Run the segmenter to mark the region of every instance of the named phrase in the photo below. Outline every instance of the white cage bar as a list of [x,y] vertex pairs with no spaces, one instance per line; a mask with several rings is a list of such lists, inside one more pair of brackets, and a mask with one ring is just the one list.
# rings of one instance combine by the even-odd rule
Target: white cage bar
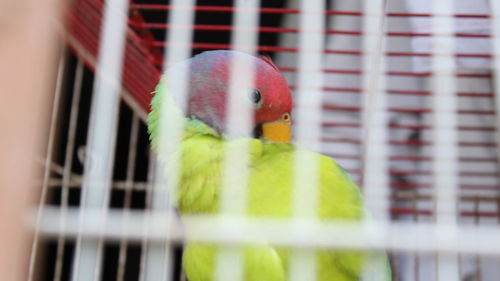
[[[169,231],[171,241],[182,241],[187,240],[235,245],[247,243],[266,243],[283,246],[319,248],[360,249],[406,251],[421,253],[443,252],[448,253],[466,253],[490,255],[496,255],[500,250],[500,245],[491,243],[498,235],[500,227],[492,225],[488,226],[464,225],[457,234],[444,241],[435,236],[435,231],[448,232],[456,226],[443,224],[437,226],[433,223],[410,224],[403,222],[393,222],[385,228],[381,228],[374,224],[366,226],[356,223],[326,222],[304,219],[285,220],[273,219],[250,219],[242,220],[232,217],[221,218],[217,216],[192,216],[184,218],[182,224],[172,214],[165,212],[152,213],[147,221],[145,212],[134,211],[129,214],[126,231],[122,232],[120,228],[124,217],[121,211],[109,211],[107,222],[96,212],[91,212],[83,221],[78,217],[78,209],[69,209],[66,218],[64,233],[69,237],[75,237],[80,234],[90,237],[104,237],[110,240],[117,240],[125,237],[132,241],[141,241],[144,237],[144,232],[147,232],[149,241],[160,241],[165,240],[165,233]],[[46,207],[42,218],[40,232],[47,236],[57,236],[59,232],[59,223],[61,219],[58,208]],[[80,231],[78,225],[82,223],[85,227]],[[169,224],[164,223],[170,215]]]
[[385,20],[386,2],[382,0],[368,0],[364,2],[364,9],[363,28],[365,36],[363,38],[363,98],[362,135],[364,140],[363,149],[363,190],[366,200],[366,207],[373,215],[375,219],[383,225],[389,220],[389,185],[387,160],[388,150],[387,137],[388,133],[387,128],[387,115],[385,85],[385,75],[386,63],[384,54],[386,50],[385,45]]
[[32,245],[28,275],[28,280],[32,281],[34,277],[35,271],[36,259],[38,255],[40,236],[39,230],[40,226],[40,220],[43,213],[43,207],[45,204],[49,187],[50,171],[54,146],[54,140],[56,131],[57,119],[56,121],[61,96],[64,73],[65,67],[66,69],[64,56],[61,56],[59,61],[56,85],[54,100],[51,114],[47,147],[47,156],[44,165],[44,171],[42,187],[35,226],[35,231]]
[[[171,44],[164,50],[165,58],[164,65],[168,65],[185,60],[191,55],[191,51],[187,46],[191,43],[193,34],[191,27],[194,19],[193,0],[184,1],[176,0],[172,2],[172,8],[169,14],[170,22],[178,28],[169,29],[166,35]],[[172,198],[176,197],[179,180],[178,175],[179,167],[179,159],[177,158],[169,161],[168,170],[173,171],[166,176],[165,169],[166,167],[158,162],[154,162],[154,187],[151,193],[151,213],[166,211],[169,213],[173,212]],[[147,238],[149,233],[145,232],[144,245],[148,245],[144,260],[144,275],[141,273],[141,280],[149,281],[158,280],[171,280],[172,276],[172,250],[170,242],[168,239],[158,242],[150,242]],[[184,128],[184,123],[175,116],[176,112],[172,112],[165,101],[161,107],[161,117],[159,120],[159,136],[165,136],[165,141],[159,141],[158,152],[159,155],[174,155],[174,153],[179,148]],[[181,68],[176,75],[176,101],[181,112],[184,112],[187,104],[187,89],[188,74],[187,69]],[[170,229],[165,236],[169,236]],[[187,29],[179,27],[187,27]]]
[[[500,4],[496,1],[490,1],[491,9],[491,23],[493,32],[493,36],[492,45],[494,59],[492,65],[493,72],[494,76],[495,104],[497,111],[500,111],[500,95],[496,93],[500,92]],[[500,143],[500,114],[497,114],[496,130],[496,137],[497,143]],[[500,162],[500,148],[498,148],[497,156]]]
[[[79,111],[78,106],[80,100],[84,66],[82,61],[78,60],[75,76],[75,83],[73,89],[73,97],[71,107],[70,123],[67,138],[67,145],[65,153],[65,158],[61,191],[61,215],[64,217],[68,207],[69,188],[71,177],[71,164],[73,161],[73,153],[75,140],[77,116]],[[64,233],[61,231],[58,241],[57,249],[56,266],[54,276],[54,281],[58,281],[61,279],[65,240]],[[61,229],[63,229],[64,225],[61,225]]]
[[[298,56],[297,81],[297,88],[295,98],[297,103],[295,109],[296,122],[295,133],[295,144],[301,149],[312,151],[320,151],[321,141],[322,100],[323,96],[322,88],[323,84],[323,54],[325,21],[322,1],[300,1],[300,31],[298,39],[298,45],[300,52]],[[292,214],[297,217],[315,220],[317,215],[317,205],[319,192],[318,188],[319,178],[319,161],[311,153],[297,151],[295,155],[292,197]],[[310,249],[292,249],[290,260],[289,280],[295,281],[306,280],[313,280],[317,279],[316,268],[316,253]]]
[[[364,223],[369,224],[375,223],[378,227],[383,228],[389,221],[389,211],[390,207],[389,200],[390,193],[387,161],[388,149],[387,110],[386,106],[385,79],[386,62],[384,54],[386,50],[385,32],[386,28],[385,16],[386,10],[386,1],[382,0],[375,1],[371,0],[365,0],[363,4],[364,19],[362,19],[364,36],[363,43],[362,73],[364,73],[362,83],[363,94],[362,115],[362,130],[361,135],[363,140],[362,151],[363,155],[362,176],[362,183],[367,213]],[[362,280],[376,280],[385,281],[387,277],[384,261],[374,255],[366,259]]]
[[[124,206],[124,215],[127,216],[130,210],[133,185],[134,164],[136,160],[137,150],[137,145],[139,128],[139,124],[140,120],[137,114],[133,113],[132,117],[132,121],[130,134],[129,153],[127,161],[127,165],[125,185],[124,187],[125,191]],[[116,280],[119,281],[123,281],[125,273],[125,266],[127,255],[127,240],[123,238],[120,242],[117,277]],[[126,217],[123,223],[122,230],[128,223]]]
[[[246,204],[248,181],[248,169],[250,158],[250,143],[244,142],[239,145],[227,146],[224,157],[222,187],[220,198],[220,209],[222,214],[238,216],[242,221],[247,208]],[[239,56],[233,56],[229,66],[229,89],[227,115],[231,117],[226,119],[227,137],[230,141],[238,138],[251,136],[253,115],[251,109],[246,100],[240,97],[246,97],[246,93],[241,93],[241,85],[250,85],[252,89],[254,84],[254,68],[256,67],[249,57]],[[235,9],[233,16],[234,28],[231,34],[231,43],[233,51],[244,52],[254,56],[258,40],[256,27],[259,21],[258,7],[260,6],[260,0],[237,0],[234,5]],[[218,249],[215,263],[214,280],[218,281],[231,280],[244,280],[244,251],[242,247],[227,247],[223,246]]]
[[[433,18],[434,35],[433,40],[433,102],[433,148],[432,152],[433,162],[433,187],[435,195],[436,239],[445,241],[456,234],[457,216],[458,165],[457,136],[456,128],[458,123],[456,113],[457,107],[454,56],[454,20],[453,16],[454,9],[453,0],[433,1],[433,13],[440,16]],[[458,254],[438,253],[437,280],[459,280]],[[443,224],[448,225],[449,231],[441,232],[439,226]]]
[[[80,209],[80,214],[83,219],[89,209],[99,209],[102,216],[106,216],[108,210],[109,192],[116,140],[116,129],[118,114],[119,95],[121,90],[121,83],[122,65],[125,42],[126,16],[128,1],[122,0],[110,0],[105,2],[105,10],[100,49],[100,56],[96,70],[96,79],[94,87],[94,95],[92,107],[85,164],[85,170],[82,189],[82,197]],[[100,276],[101,259],[103,243],[102,238],[93,239],[78,235],[72,277],[72,281],[99,280]]]

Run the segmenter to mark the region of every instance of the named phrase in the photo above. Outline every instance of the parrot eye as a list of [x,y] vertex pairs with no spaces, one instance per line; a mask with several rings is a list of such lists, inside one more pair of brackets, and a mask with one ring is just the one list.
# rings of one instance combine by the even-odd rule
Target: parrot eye
[[258,89],[254,88],[253,89],[249,89],[248,93],[248,97],[251,102],[257,107],[259,107],[261,104],[262,99],[262,95],[260,91]]
[[287,122],[290,121],[290,114],[289,113],[285,113],[282,115],[282,119]]

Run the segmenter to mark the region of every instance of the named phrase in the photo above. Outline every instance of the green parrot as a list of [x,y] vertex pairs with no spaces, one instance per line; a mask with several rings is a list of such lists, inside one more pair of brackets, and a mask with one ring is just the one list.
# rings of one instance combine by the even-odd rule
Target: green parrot
[[[191,214],[217,214],[219,210],[219,196],[222,184],[224,151],[229,146],[248,146],[250,156],[246,215],[255,217],[292,218],[292,199],[295,147],[291,143],[291,125],[292,99],[288,85],[278,69],[268,57],[254,57],[240,52],[216,50],[204,52],[186,61],[173,65],[162,78],[155,90],[148,122],[148,128],[153,149],[158,150],[159,143],[169,140],[160,134],[159,121],[163,110],[171,110],[169,118],[175,118],[174,122],[184,122],[184,130],[178,154],[180,160],[179,181],[176,203],[181,216]],[[319,219],[331,219],[362,220],[366,214],[361,193],[344,169],[329,157],[313,152],[309,152],[318,163],[319,169],[318,197],[316,214]],[[242,96],[254,109],[254,123],[253,138],[226,139],[226,115],[231,59],[240,56],[253,60],[255,71],[253,87],[244,89],[247,94]],[[288,279],[290,249],[268,246],[247,246],[244,251],[244,281],[284,281]],[[343,281],[360,280],[368,254],[360,251],[334,250],[325,249],[316,251],[316,276],[319,281]],[[212,281],[218,247],[212,244],[188,242],[183,253],[183,269],[189,281]],[[189,73],[186,108],[183,115],[176,105],[175,72],[182,68]],[[391,280],[390,267],[385,254],[378,253],[384,267],[382,271],[386,276],[379,280]],[[169,156],[159,154],[160,160],[168,162]]]

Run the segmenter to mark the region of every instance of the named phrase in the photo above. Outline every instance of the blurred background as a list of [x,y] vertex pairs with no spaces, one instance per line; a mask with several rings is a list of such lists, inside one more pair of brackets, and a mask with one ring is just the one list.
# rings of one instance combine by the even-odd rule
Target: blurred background
[[[411,223],[435,221],[435,205],[432,187],[432,81],[435,77],[432,66],[432,0],[386,0],[384,4],[383,31],[385,41],[383,78],[386,84],[388,124],[388,173],[390,184],[390,219]],[[95,77],[101,39],[105,3],[101,0],[79,0],[68,2],[52,39],[46,38],[55,59],[41,66],[54,76],[45,79],[48,93],[42,103],[47,103],[46,121],[49,125],[41,138],[45,148],[35,159],[42,169],[43,178],[37,186],[38,205],[66,208],[80,206],[85,165],[93,165],[87,151]],[[492,46],[492,9],[488,0],[454,0],[454,11],[450,11],[455,25],[454,74],[458,111],[458,158],[449,160],[458,163],[457,210],[459,225],[497,225],[500,221],[500,206],[497,129]],[[168,39],[170,2],[163,0],[130,0],[127,7],[122,79],[115,131],[117,141],[112,156],[112,178],[108,208],[115,210],[146,210],[151,208],[155,158],[150,149],[145,121],[153,91],[164,67],[164,54]],[[324,91],[321,152],[335,158],[359,184],[363,187],[362,109],[363,47],[363,0],[332,0],[324,2],[325,21]],[[297,80],[298,36],[300,20],[300,0],[274,0],[261,2],[257,52],[270,56],[284,74],[293,90]],[[29,280],[71,280],[76,240],[62,231],[57,235],[47,235],[35,229],[30,256]],[[234,2],[229,0],[210,1],[196,0],[194,26],[194,34],[191,50],[192,55],[211,49],[230,49]],[[102,246],[101,273],[97,280],[143,280],[145,243],[104,239]],[[400,251],[390,253],[394,280],[436,280],[436,253],[415,253]],[[500,261],[499,256],[459,255],[459,280],[500,280]],[[181,278],[179,256],[183,248],[179,244],[174,250],[173,281]]]

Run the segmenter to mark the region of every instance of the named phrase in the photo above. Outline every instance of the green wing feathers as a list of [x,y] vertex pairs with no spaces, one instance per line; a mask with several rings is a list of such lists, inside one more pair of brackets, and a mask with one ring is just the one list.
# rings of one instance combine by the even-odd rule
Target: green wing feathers
[[[292,216],[292,191],[294,176],[295,151],[292,145],[287,144],[263,143],[259,140],[245,139],[226,143],[218,137],[210,135],[201,135],[185,140],[182,145],[183,161],[181,191],[179,206],[181,213],[217,213],[222,173],[222,164],[225,147],[232,146],[250,145],[251,156],[247,214],[256,217],[265,217],[286,218]],[[317,216],[322,219],[362,219],[365,212],[362,202],[362,197],[356,185],[332,159],[315,153],[319,166],[320,177]],[[286,280],[287,264],[289,256],[288,251],[270,246],[264,247],[249,247],[245,253],[246,280],[262,280],[277,281]],[[318,281],[343,281],[358,280],[362,273],[366,253],[355,251],[338,251],[322,250],[317,253]],[[213,269],[198,276],[203,271],[196,267],[204,257],[211,257],[202,264],[213,264],[216,250],[215,245],[195,244],[189,246],[189,253],[184,261],[185,270],[192,281],[212,281]],[[266,271],[265,278],[260,274]],[[196,252],[202,253],[198,258]]]
[[148,131],[151,144],[153,149],[156,149],[158,146],[159,138],[158,133],[159,135],[159,127],[160,117],[163,111],[161,110],[166,90],[166,78],[167,77],[163,76],[153,92],[153,97],[151,103],[151,110],[148,116]]

